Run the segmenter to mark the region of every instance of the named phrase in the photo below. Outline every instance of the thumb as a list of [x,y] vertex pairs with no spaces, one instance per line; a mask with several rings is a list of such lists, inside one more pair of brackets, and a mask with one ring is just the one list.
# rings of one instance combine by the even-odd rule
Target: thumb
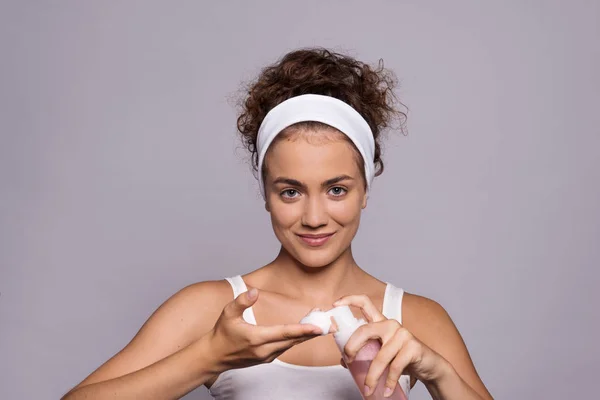
[[233,317],[242,317],[244,310],[250,307],[255,303],[258,298],[258,290],[255,288],[251,288],[251,289],[241,294],[233,301],[229,304],[228,309],[228,316]]

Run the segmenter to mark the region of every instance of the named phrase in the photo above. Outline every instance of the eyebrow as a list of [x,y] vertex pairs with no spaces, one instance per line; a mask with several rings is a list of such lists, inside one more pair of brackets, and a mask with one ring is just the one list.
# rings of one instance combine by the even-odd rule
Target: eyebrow
[[[281,184],[281,183],[290,185],[306,189],[306,184],[303,183],[295,179],[288,178],[284,177],[277,177],[273,182],[273,184]],[[323,182],[321,186],[324,187],[329,186],[342,181],[349,180],[354,180],[354,178],[348,175],[341,175],[336,177],[329,179]]]

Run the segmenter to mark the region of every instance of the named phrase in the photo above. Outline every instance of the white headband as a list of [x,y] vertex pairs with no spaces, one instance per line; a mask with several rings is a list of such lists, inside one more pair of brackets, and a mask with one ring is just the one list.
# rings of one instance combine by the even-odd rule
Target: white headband
[[268,112],[259,128],[257,140],[258,166],[258,179],[262,196],[266,197],[262,173],[263,162],[268,148],[276,136],[284,129],[296,123],[308,121],[320,122],[335,128],[347,136],[353,142],[363,159],[368,192],[375,174],[374,155],[375,144],[372,132],[367,122],[355,109],[348,104],[338,99],[328,96],[312,94],[306,94],[291,98],[279,104]]

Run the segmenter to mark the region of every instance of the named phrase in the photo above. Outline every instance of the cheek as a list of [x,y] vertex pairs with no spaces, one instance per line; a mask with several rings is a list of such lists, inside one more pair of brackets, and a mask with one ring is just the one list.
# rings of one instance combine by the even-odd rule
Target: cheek
[[296,204],[286,204],[279,202],[274,202],[271,206],[271,218],[275,226],[285,228],[293,226],[301,217],[302,209]]
[[354,222],[357,222],[360,218],[362,208],[361,207],[361,203],[357,201],[341,201],[332,203],[329,208],[329,212],[332,219],[342,225],[350,224]]

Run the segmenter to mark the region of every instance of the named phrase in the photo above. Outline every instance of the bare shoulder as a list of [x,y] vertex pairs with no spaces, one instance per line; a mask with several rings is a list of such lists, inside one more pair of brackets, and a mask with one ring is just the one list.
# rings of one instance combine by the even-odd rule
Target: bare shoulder
[[466,383],[483,396],[491,397],[484,385],[476,370],[466,345],[454,322],[443,306],[434,300],[411,293],[404,293],[402,307],[402,325],[424,344],[442,356],[451,364],[458,374]]
[[226,304],[233,300],[233,292],[228,282],[224,280],[195,283],[187,286],[173,294],[151,313],[149,317],[126,346],[109,359],[85,379],[77,386],[81,386],[111,379],[133,372],[152,364],[186,347],[212,329]]
[[[183,288],[167,299],[156,309],[140,331],[147,325],[155,322],[169,322],[168,326],[163,328],[177,331],[191,341],[197,338],[193,336],[202,335],[213,326],[225,305],[233,300],[233,292],[228,282],[223,280],[194,283]],[[199,332],[197,335],[191,332]]]
[[[224,280],[218,281],[205,281],[192,284],[183,288],[164,301],[151,315],[132,340],[132,343],[138,339],[153,339],[152,343],[156,343],[155,339],[164,342],[164,352],[170,354],[178,349],[186,346],[203,335],[211,329],[218,318],[224,306],[233,299],[233,293],[229,284]],[[165,356],[169,354],[161,354]]]
[[442,305],[432,299],[411,293],[405,292],[403,296],[402,309],[402,321],[404,326],[417,336],[432,337],[438,336],[441,331],[447,330],[453,328],[453,323],[449,315]]

